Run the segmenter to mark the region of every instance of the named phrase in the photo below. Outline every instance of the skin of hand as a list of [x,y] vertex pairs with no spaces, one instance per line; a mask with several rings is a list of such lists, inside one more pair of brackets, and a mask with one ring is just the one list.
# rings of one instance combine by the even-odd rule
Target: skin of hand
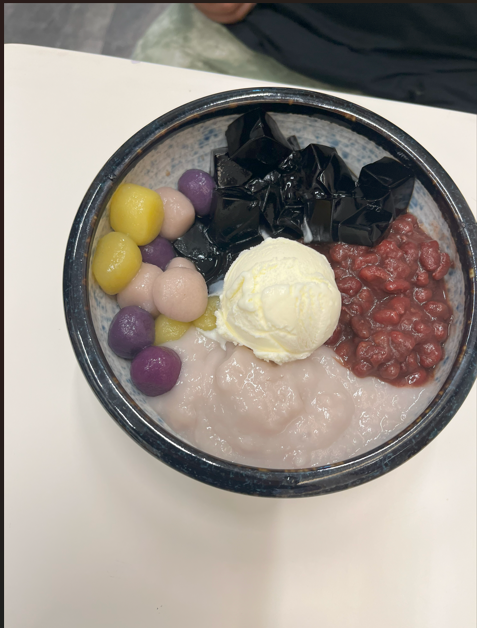
[[195,7],[207,17],[213,21],[222,24],[232,24],[240,21],[255,7],[256,3],[194,3]]

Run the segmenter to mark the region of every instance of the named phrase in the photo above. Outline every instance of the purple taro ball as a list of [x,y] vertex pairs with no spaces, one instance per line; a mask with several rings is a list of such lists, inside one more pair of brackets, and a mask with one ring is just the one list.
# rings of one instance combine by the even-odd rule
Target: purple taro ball
[[173,388],[177,381],[181,370],[181,360],[178,354],[171,349],[157,346],[150,346],[139,353],[134,359],[131,365],[131,380],[138,390],[147,396],[152,397],[158,396],[167,392]]
[[197,215],[201,216],[205,216],[209,214],[211,207],[212,197],[215,186],[215,181],[209,174],[202,170],[196,169],[189,169],[180,178],[178,182],[178,190],[190,200],[194,208]]
[[167,265],[176,255],[172,245],[168,240],[160,236],[158,236],[150,243],[140,247],[143,262],[155,265],[165,271]]
[[113,352],[120,357],[128,359],[133,359],[139,352],[148,347],[154,342],[155,334],[155,325],[153,317],[148,312],[137,306],[127,306],[120,310],[113,319],[110,326],[108,336],[108,343]]

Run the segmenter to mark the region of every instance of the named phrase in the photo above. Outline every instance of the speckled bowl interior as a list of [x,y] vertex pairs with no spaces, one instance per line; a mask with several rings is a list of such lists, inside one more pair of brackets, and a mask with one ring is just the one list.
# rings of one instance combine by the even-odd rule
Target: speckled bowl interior
[[[192,168],[209,169],[211,149],[226,145],[225,132],[227,127],[237,116],[229,115],[220,118],[209,120],[180,132],[155,147],[124,177],[123,181],[140,185],[153,189],[163,186],[177,187],[178,180],[185,170]],[[464,285],[462,268],[450,230],[437,205],[423,185],[417,180],[409,209],[429,234],[438,241],[454,262],[454,267],[449,271],[446,282],[449,299],[454,308],[453,321],[449,337],[445,346],[445,359],[438,365],[435,375],[436,390],[445,382],[458,353],[462,336],[464,317]],[[312,142],[335,147],[354,173],[358,175],[363,166],[390,154],[367,138],[337,124],[300,115],[277,113],[272,115],[286,136],[295,135],[303,148]],[[145,397],[132,385],[130,377],[130,362],[117,357],[108,346],[107,335],[111,320],[119,309],[115,297],[110,297],[103,292],[93,278],[90,269],[89,284],[91,311],[95,329],[104,353],[117,378],[129,394],[145,412],[167,430],[174,433],[158,414],[148,405]],[[93,243],[93,252],[99,239],[110,230],[109,205],[101,215]],[[415,419],[417,415],[410,415],[407,423]]]
[[[477,311],[475,267],[477,263],[477,224],[463,197],[448,175],[426,150],[400,129],[375,114],[352,103],[327,95],[300,89],[263,87],[215,94],[184,105],[153,121],[128,140],[107,162],[88,189],[73,223],[66,251],[63,285],[66,320],[72,344],[81,368],[93,390],[110,415],[138,444],[160,460],[188,476],[222,489],[268,497],[298,497],[324,494],[353,487],[376,478],[398,466],[420,451],[447,425],[464,400],[475,379],[477,367]],[[417,417],[409,417],[409,425],[402,425],[383,443],[350,459],[305,469],[266,469],[238,464],[217,458],[195,448],[175,434],[149,406],[145,398],[131,384],[128,362],[113,355],[107,344],[108,327],[118,308],[116,300],[102,292],[91,274],[91,262],[98,240],[109,231],[109,200],[120,182],[131,182],[154,189],[161,186],[176,187],[180,175],[189,168],[209,169],[210,149],[225,146],[225,129],[237,116],[258,105],[264,107],[275,119],[286,136],[296,135],[301,146],[315,142],[335,147],[357,176],[364,165],[389,154],[414,170],[417,180],[409,209],[429,233],[450,256],[454,264],[446,279],[448,296],[453,308],[453,323],[445,348],[445,360],[438,365],[434,383],[436,395]]]

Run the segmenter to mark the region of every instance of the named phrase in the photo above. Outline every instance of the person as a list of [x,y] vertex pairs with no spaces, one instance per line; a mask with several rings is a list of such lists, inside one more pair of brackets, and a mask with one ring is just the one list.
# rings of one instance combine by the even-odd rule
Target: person
[[477,5],[473,3],[292,3],[196,3],[195,7],[212,21],[223,25],[239,40],[254,51],[271,57],[288,68],[305,76],[337,87],[358,91],[367,95],[468,112],[477,113]]
[[200,10],[205,16],[214,21],[221,24],[233,24],[243,20],[246,16],[256,5],[256,3],[195,3],[196,8]]

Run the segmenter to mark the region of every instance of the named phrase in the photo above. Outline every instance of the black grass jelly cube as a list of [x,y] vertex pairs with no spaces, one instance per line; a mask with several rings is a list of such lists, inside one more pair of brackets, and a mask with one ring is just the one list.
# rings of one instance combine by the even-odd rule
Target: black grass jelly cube
[[259,202],[255,195],[244,188],[238,187],[216,189],[212,203],[212,217],[208,232],[209,238],[222,249],[232,246],[259,236],[260,218]]
[[244,168],[252,172],[255,177],[262,177],[278,166],[291,152],[291,148],[273,118],[267,113],[260,109],[255,109],[235,119],[227,129],[226,134],[229,156]]

